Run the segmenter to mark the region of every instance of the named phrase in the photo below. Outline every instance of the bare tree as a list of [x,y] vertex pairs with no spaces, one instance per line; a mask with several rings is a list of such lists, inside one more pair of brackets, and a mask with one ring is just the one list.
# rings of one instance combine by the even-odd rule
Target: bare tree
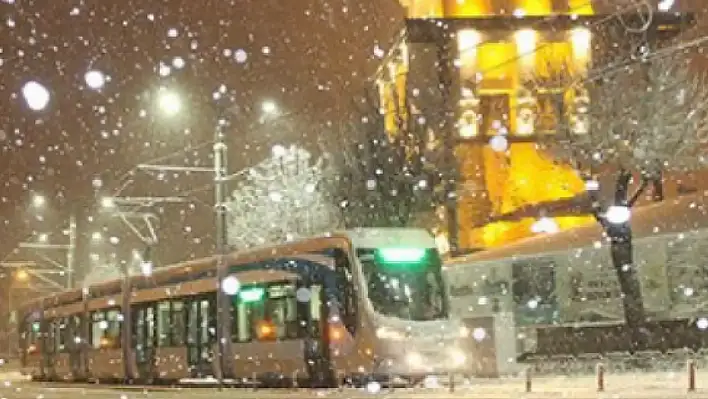
[[422,227],[431,228],[440,223],[434,212],[445,200],[444,186],[438,165],[443,154],[440,140],[436,138],[423,117],[409,106],[403,113],[400,109],[396,114],[398,127],[396,134],[390,134],[385,131],[384,116],[375,105],[375,101],[364,99],[359,105],[360,112],[357,120],[342,127],[336,144],[338,150],[332,152],[336,172],[330,188],[333,197],[337,199],[345,225],[349,227],[402,227],[415,225]]
[[[554,77],[556,86],[559,78],[564,84],[565,91],[573,93],[574,103],[556,102],[557,119],[560,123],[558,136],[543,144],[556,157],[577,166],[585,176],[592,212],[603,228],[610,244],[612,262],[620,284],[626,323],[634,333],[646,320],[641,289],[632,255],[632,230],[630,221],[631,209],[650,186],[654,200],[660,201],[664,197],[662,180],[666,172],[681,172],[705,166],[708,137],[708,88],[705,74],[692,68],[690,55],[681,50],[656,56],[639,45],[640,53],[621,66],[617,62],[604,64],[589,72],[590,78],[580,81],[568,74]],[[596,172],[601,169],[614,173],[614,185],[610,197],[601,196]],[[549,84],[541,79],[536,79],[537,86]]]
[[275,146],[273,156],[250,169],[245,181],[233,192],[233,198],[229,203],[228,230],[229,244],[237,248],[246,248],[259,245],[283,242],[325,232],[338,227],[339,222],[336,208],[323,186],[323,181],[329,177],[329,169],[323,156],[313,162],[311,154],[306,150],[294,146],[287,148]]

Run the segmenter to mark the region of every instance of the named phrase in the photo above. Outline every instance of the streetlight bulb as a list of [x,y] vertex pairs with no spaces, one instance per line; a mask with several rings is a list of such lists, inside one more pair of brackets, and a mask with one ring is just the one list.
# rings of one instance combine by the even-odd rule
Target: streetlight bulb
[[261,109],[264,114],[271,115],[277,114],[278,110],[278,107],[276,103],[270,100],[266,101],[264,101],[261,106]]
[[27,281],[29,277],[29,273],[27,271],[23,270],[18,270],[15,275],[16,279],[19,281]]
[[605,214],[605,218],[612,224],[623,224],[629,221],[631,216],[631,212],[630,207],[613,205],[608,208]]
[[555,220],[551,218],[546,217],[542,217],[536,221],[531,227],[531,231],[534,233],[556,233],[559,231],[559,227]]
[[38,208],[43,207],[46,203],[46,199],[44,196],[40,195],[34,195],[32,199],[32,202],[33,206]]
[[162,112],[168,116],[172,116],[178,113],[181,109],[181,100],[179,96],[175,93],[170,91],[162,91],[159,96],[158,101],[158,106],[161,112]]
[[145,276],[151,276],[153,271],[153,263],[150,261],[142,261],[141,264],[141,271],[144,277]]
[[101,201],[101,207],[105,209],[109,209],[114,207],[115,205],[113,198],[109,197],[103,197]]
[[278,158],[285,156],[287,151],[285,147],[281,145],[274,145],[272,148],[272,153],[273,157]]
[[662,0],[658,5],[658,10],[662,12],[666,12],[670,11],[674,4],[674,0]]

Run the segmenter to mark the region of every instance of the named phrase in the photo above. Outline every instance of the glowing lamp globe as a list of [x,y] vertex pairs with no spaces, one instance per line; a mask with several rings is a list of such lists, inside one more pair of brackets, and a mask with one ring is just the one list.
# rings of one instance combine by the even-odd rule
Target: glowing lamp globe
[[222,282],[221,287],[222,291],[228,295],[236,295],[240,291],[241,285],[238,279],[234,276],[227,276]]
[[622,224],[628,222],[631,216],[631,209],[625,206],[621,206],[613,205],[608,208],[605,215],[606,220],[613,224]]

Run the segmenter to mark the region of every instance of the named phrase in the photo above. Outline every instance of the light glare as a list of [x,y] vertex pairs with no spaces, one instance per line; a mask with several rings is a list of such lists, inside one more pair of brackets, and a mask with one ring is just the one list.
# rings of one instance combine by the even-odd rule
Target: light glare
[[625,206],[621,206],[613,205],[608,208],[606,212],[605,217],[610,223],[615,224],[622,224],[628,222],[631,216],[631,209]]
[[181,109],[181,99],[176,93],[168,91],[164,91],[160,93],[158,101],[158,106],[161,111],[168,116],[172,116],[178,113]]
[[49,103],[50,99],[50,94],[46,87],[35,81],[29,81],[22,87],[22,95],[29,108],[34,111],[40,111],[45,109]]

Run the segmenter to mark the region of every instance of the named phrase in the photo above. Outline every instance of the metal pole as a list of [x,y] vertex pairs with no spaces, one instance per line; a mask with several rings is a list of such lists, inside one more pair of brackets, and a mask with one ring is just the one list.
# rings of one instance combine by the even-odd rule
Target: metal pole
[[12,359],[13,357],[12,349],[11,334],[13,324],[13,306],[12,295],[14,283],[14,278],[11,274],[8,288],[7,309],[6,331],[6,335],[7,355],[8,359]]
[[67,288],[70,290],[74,288],[75,257],[76,246],[77,236],[77,224],[75,215],[71,213],[69,223],[69,242],[67,250],[67,259],[66,270]]
[[[121,266],[122,283],[121,308],[123,316],[123,324],[121,334],[121,346],[125,377],[126,381],[131,381],[135,376],[132,359],[133,359],[132,338],[134,328],[131,303],[131,294],[132,290],[130,266],[127,264]],[[146,377],[141,375],[140,377]]]
[[216,228],[217,271],[218,287],[216,296],[218,313],[217,322],[217,337],[216,354],[218,361],[217,373],[220,387],[224,386],[224,378],[231,373],[231,322],[230,301],[220,285],[228,274],[228,265],[225,258],[228,250],[227,233],[227,201],[225,184],[227,175],[227,145],[225,141],[224,126],[224,120],[219,115],[215,132],[213,151],[214,159],[214,169]]
[[443,138],[446,163],[445,168],[445,204],[450,254],[454,256],[460,252],[458,213],[458,201],[457,196],[459,175],[457,159],[455,152],[457,144],[457,133],[454,121],[458,119],[459,102],[458,98],[459,86],[459,71],[454,65],[454,61],[457,57],[456,48],[452,44],[448,34],[443,36],[438,43],[438,54],[441,66],[439,70],[440,92],[443,104]]

